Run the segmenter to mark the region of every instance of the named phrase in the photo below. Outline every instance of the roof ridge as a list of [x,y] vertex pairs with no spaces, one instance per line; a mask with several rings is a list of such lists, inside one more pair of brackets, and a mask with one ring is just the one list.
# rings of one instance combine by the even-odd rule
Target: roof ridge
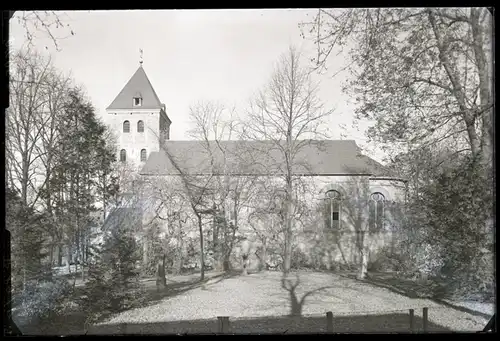
[[[320,175],[349,174],[370,174],[374,176],[389,176],[390,174],[386,166],[369,156],[364,154],[357,145],[355,140],[313,140],[320,142],[326,142],[324,147],[319,143],[304,144],[304,148],[297,156],[294,172],[302,173],[303,172]],[[140,174],[171,174],[175,172],[166,153],[171,153],[183,167],[191,171],[197,170],[202,172],[205,167],[209,167],[207,151],[202,145],[205,141],[199,140],[166,140],[166,149],[151,153]],[[225,147],[233,153],[239,151],[238,144],[243,148],[256,147],[255,153],[250,153],[248,161],[253,164],[239,164],[240,158],[229,158],[229,167],[246,167],[247,171],[251,173],[265,170],[279,171],[282,160],[281,154],[277,154],[276,148],[268,148],[269,154],[258,152],[262,149],[266,149],[266,144],[270,144],[271,140],[224,140]],[[214,153],[216,163],[222,162],[220,153]]]
[[116,109],[134,109],[133,102],[132,102],[137,93],[140,93],[142,98],[142,105],[138,108],[147,109],[158,109],[162,108],[162,104],[143,67],[141,65],[124,86],[112,102],[105,110]]
[[[339,139],[327,139],[323,140],[315,139],[305,139],[301,140],[294,140],[297,141],[302,141],[323,142],[348,142],[355,143],[357,142],[353,139],[349,140]],[[253,142],[257,143],[266,142],[276,142],[273,140],[244,140],[240,139],[236,140],[218,140],[212,139],[214,140],[207,140],[210,142],[217,142],[215,141],[222,142]],[[168,140],[164,142],[170,143],[173,142],[198,142],[198,143],[202,142],[203,143],[207,141],[205,140]],[[286,140],[282,140],[280,141],[284,141]]]
[[153,86],[142,65],[139,67],[142,68],[147,81],[150,86],[152,90],[153,94],[160,105],[161,107],[162,103],[157,94]]

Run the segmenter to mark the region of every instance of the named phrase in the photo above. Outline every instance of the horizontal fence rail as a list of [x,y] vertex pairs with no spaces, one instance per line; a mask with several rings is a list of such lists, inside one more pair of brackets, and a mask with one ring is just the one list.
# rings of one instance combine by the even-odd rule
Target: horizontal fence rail
[[324,334],[343,333],[422,333],[445,332],[479,332],[483,330],[489,319],[484,316],[474,316],[462,311],[439,306],[430,305],[417,307],[389,310],[384,309],[376,310],[359,310],[353,307],[349,310],[336,306],[334,310],[317,313],[317,309],[309,309],[311,313],[304,311],[299,315],[286,314],[278,315],[272,307],[253,316],[233,316],[221,315],[210,318],[200,312],[190,318],[175,317],[171,319],[163,318],[155,313],[155,319],[149,320],[143,313],[137,318],[131,316],[126,318],[118,317],[88,327],[85,331],[88,335],[117,334],[128,335],[165,334],[293,334],[320,333]]
[[[329,310],[324,316],[324,327],[318,326],[322,329],[326,330],[326,333],[336,333],[335,318],[349,318],[349,315],[335,315]],[[230,318],[229,316],[217,316],[217,326],[215,332],[218,334],[230,334],[234,332],[231,327]],[[387,311],[387,314],[398,312],[403,313],[407,311],[409,317],[406,328],[396,331],[401,332],[405,332],[415,333],[417,328],[415,321],[415,309],[409,309],[407,310]],[[425,306],[422,310],[422,323],[418,331],[426,333],[429,332],[428,327],[429,326],[428,319],[428,314],[429,308]],[[128,323],[120,323],[118,326],[118,334],[126,335],[127,334],[134,334],[134,330],[130,327]],[[308,316],[289,317],[298,321],[302,318],[308,318]],[[235,324],[237,321],[246,318],[235,318],[234,320]],[[252,319],[259,319],[263,317],[256,317]],[[250,333],[254,331],[245,331],[245,333]],[[272,333],[279,333],[277,330]],[[273,320],[273,316],[268,318]],[[373,332],[373,330],[369,330],[368,332]],[[308,332],[316,332],[312,330]],[[363,331],[355,331],[359,333]],[[275,318],[283,318],[281,317],[274,317]]]

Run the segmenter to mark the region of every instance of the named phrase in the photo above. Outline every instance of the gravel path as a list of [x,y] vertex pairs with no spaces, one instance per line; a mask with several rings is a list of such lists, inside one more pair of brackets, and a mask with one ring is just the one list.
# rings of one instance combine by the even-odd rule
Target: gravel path
[[[429,331],[477,331],[483,328],[487,320],[452,308],[446,307],[426,299],[412,299],[372,285],[332,274],[303,272],[299,274],[299,283],[293,291],[281,288],[280,272],[266,272],[258,274],[230,278],[219,281],[212,279],[203,287],[192,289],[177,296],[166,298],[151,306],[124,312],[92,328],[88,333],[103,334],[119,332],[117,325],[127,323],[127,333],[208,333],[217,331],[217,316],[230,316],[232,333],[295,332],[320,332],[326,329],[325,311],[331,311],[334,316],[334,330],[338,332],[366,332],[409,331],[408,309],[415,309],[415,329],[421,330],[422,307],[429,307]],[[290,314],[290,305],[294,295],[299,302],[307,293],[307,298],[303,301],[302,318],[281,317]],[[292,275],[292,282],[296,282],[296,278]]]
[[473,301],[461,301],[445,300],[445,302],[447,302],[451,304],[469,309],[473,311],[489,315],[493,315],[495,312],[495,307],[494,303],[485,303]]

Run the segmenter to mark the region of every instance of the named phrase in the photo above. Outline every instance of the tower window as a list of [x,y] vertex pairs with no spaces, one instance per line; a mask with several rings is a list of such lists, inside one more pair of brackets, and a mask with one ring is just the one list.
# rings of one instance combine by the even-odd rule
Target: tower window
[[142,104],[142,98],[140,97],[135,97],[134,96],[133,101],[134,106],[141,106]]
[[141,119],[139,122],[138,120],[137,127],[137,132],[144,132],[144,123]]
[[130,131],[130,123],[127,119],[127,121],[124,121],[123,126],[123,132],[125,133],[129,133]]
[[145,162],[147,158],[147,154],[146,149],[142,149],[141,151],[140,158],[141,162]]
[[126,162],[126,150],[124,149],[123,148],[120,152],[120,161],[122,162]]

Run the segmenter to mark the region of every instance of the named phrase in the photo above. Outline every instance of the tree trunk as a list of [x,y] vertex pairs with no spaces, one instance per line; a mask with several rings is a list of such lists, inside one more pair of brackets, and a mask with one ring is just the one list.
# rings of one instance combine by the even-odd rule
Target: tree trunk
[[[471,26],[473,38],[473,42],[474,58],[477,66],[479,82],[479,93],[482,113],[482,128],[481,126],[482,134],[481,153],[483,164],[488,165],[491,163],[493,150],[492,148],[493,144],[492,117],[493,116],[491,94],[492,94],[491,87],[492,82],[489,77],[490,73],[490,64],[485,51],[483,36],[483,29],[479,21],[480,21],[481,11],[487,11],[487,9],[472,8],[470,17],[471,21]],[[488,18],[487,21],[488,25],[485,34],[490,33],[490,15],[487,14]]]
[[183,257],[182,250],[183,252],[183,247],[182,228],[182,224],[179,220],[179,230],[177,234],[177,240],[175,256],[173,267],[173,270],[174,274],[179,274],[181,273]]
[[268,238],[264,237],[262,239],[262,249],[260,253],[260,260],[259,267],[259,271],[265,270],[266,269],[267,253],[267,239]]
[[248,255],[244,255],[242,256],[243,270],[242,274],[245,276],[248,275],[248,262],[249,260]]
[[222,250],[222,268],[224,272],[227,272],[231,270],[230,260],[231,252],[232,247],[228,245],[227,241],[225,241]]
[[361,264],[359,276],[360,279],[365,279],[367,275],[368,259],[369,259],[367,250],[363,250],[361,256]]
[[367,237],[366,232],[362,231],[362,237],[360,251],[361,260],[360,265],[360,272],[358,276],[359,279],[365,279],[367,275],[367,273],[369,258],[368,238]]
[[173,274],[177,275],[180,274],[182,266],[182,251],[178,248],[176,251],[172,269]]
[[54,258],[54,254],[55,248],[53,242],[52,242],[50,246],[50,258],[49,260],[50,268],[54,267],[53,266]]
[[63,254],[62,247],[59,243],[56,247],[57,255],[57,266],[59,267],[63,266],[62,265]]
[[[288,212],[287,215],[285,223],[286,224],[285,229],[285,244],[284,253],[283,270],[284,274],[288,274],[290,272],[291,262],[292,244],[291,246],[292,233],[291,235],[292,218],[291,216]],[[291,204],[287,204],[288,207],[291,207]]]
[[293,205],[292,201],[293,191],[291,175],[291,171],[290,170],[286,180],[287,184],[286,192],[285,222],[285,243],[283,265],[283,272],[286,276],[290,271],[292,251],[292,234],[293,214],[292,216],[293,209]]
[[149,261],[148,257],[149,247],[149,242],[147,236],[144,236],[143,243],[143,269],[149,273],[148,266]]
[[72,251],[72,248],[70,244],[68,244],[67,247],[67,265],[68,273],[71,273],[70,264],[72,259],[71,255]]
[[164,277],[163,275],[162,282],[163,284],[166,288],[166,254],[164,254],[162,260],[162,266]]
[[205,266],[204,247],[203,229],[202,222],[202,218],[200,214],[196,212],[198,223],[199,232],[200,240],[200,256],[201,266],[200,280],[204,280],[205,274]]
[[345,266],[347,267],[348,266],[348,262],[345,256],[345,254],[343,248],[341,244],[340,237],[336,239],[336,244],[340,253]]
[[241,247],[242,261],[243,270],[242,274],[245,275],[249,274],[248,273],[249,257],[251,248],[251,245],[249,241],[248,240],[244,240],[242,243]]
[[166,256],[164,253],[161,261],[158,261],[157,266],[156,277],[156,281],[157,291],[160,291],[160,289],[165,289],[166,287],[166,273],[165,268]]
[[88,263],[89,252],[90,236],[88,235],[86,236],[85,251],[85,262]]
[[85,262],[84,257],[85,242],[85,238],[83,236],[82,241],[81,254],[80,256],[81,260],[81,268],[82,282],[86,281],[85,280],[84,265]]

